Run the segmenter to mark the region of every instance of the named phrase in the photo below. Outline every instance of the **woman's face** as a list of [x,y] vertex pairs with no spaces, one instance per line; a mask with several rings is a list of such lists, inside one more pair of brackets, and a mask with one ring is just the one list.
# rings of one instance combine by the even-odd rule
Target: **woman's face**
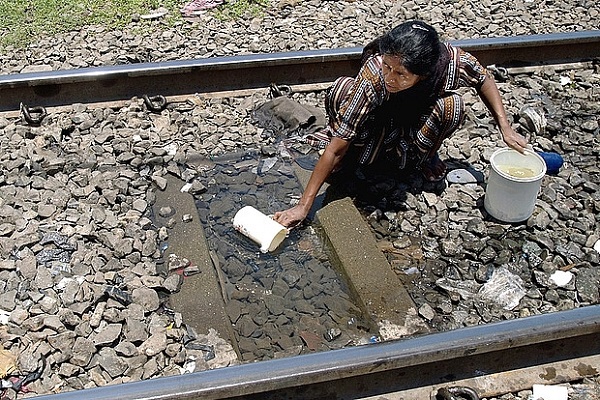
[[394,93],[408,89],[413,86],[421,80],[421,76],[412,73],[403,66],[399,57],[390,55],[383,55],[382,70],[386,87],[389,92]]

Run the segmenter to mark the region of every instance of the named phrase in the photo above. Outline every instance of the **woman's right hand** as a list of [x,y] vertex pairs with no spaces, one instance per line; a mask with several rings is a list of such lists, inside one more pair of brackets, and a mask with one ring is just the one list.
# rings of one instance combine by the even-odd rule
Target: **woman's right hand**
[[274,213],[273,219],[288,228],[296,226],[306,218],[320,189],[335,167],[339,165],[351,142],[335,137],[333,137],[330,143],[325,149],[324,153],[320,157],[312,173],[305,190],[297,205],[287,210]]
[[308,214],[309,210],[299,204],[291,208],[283,211],[275,212],[273,219],[277,222],[286,227],[293,227],[301,223],[305,219]]

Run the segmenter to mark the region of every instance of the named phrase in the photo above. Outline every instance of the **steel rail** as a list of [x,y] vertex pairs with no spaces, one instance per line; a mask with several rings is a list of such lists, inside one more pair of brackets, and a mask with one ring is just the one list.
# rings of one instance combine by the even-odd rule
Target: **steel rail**
[[[455,378],[490,373],[500,370],[511,370],[550,361],[563,361],[577,357],[600,353],[600,305],[594,305],[571,310],[465,328],[408,339],[381,343],[228,367],[214,370],[137,382],[35,397],[40,400],[78,400],[83,398],[97,400],[162,400],[239,399],[331,399],[354,398],[410,389],[427,384],[444,382],[451,373]],[[429,371],[430,377],[422,371]]]
[[[264,88],[274,83],[292,86],[330,82],[340,76],[355,74],[359,66],[361,48],[344,48],[267,54],[256,54],[151,63],[145,63],[6,75],[0,76],[0,111],[18,110],[21,104],[36,107],[46,107],[66,105],[76,103],[90,103],[127,100],[136,96],[149,95],[176,96]],[[600,57],[600,30],[567,33],[459,40],[451,43],[473,53],[484,65],[521,66],[590,60]]]

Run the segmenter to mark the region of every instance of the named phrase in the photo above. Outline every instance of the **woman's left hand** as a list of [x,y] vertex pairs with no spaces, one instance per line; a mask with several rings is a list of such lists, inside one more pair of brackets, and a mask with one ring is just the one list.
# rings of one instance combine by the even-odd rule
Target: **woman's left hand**
[[511,127],[507,127],[502,133],[503,139],[506,144],[513,149],[523,154],[527,148],[528,144],[527,139],[518,133]]

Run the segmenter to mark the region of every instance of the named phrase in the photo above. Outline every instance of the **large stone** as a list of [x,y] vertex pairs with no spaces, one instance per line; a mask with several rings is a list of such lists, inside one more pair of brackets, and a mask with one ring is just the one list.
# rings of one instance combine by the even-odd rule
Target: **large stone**
[[317,212],[317,217],[324,230],[328,240],[333,250],[334,262],[340,267],[350,286],[353,294],[363,310],[372,319],[383,338],[388,339],[413,334],[416,326],[409,319],[416,314],[415,306],[401,282],[377,246],[368,226],[349,198],[345,198],[330,203]]

